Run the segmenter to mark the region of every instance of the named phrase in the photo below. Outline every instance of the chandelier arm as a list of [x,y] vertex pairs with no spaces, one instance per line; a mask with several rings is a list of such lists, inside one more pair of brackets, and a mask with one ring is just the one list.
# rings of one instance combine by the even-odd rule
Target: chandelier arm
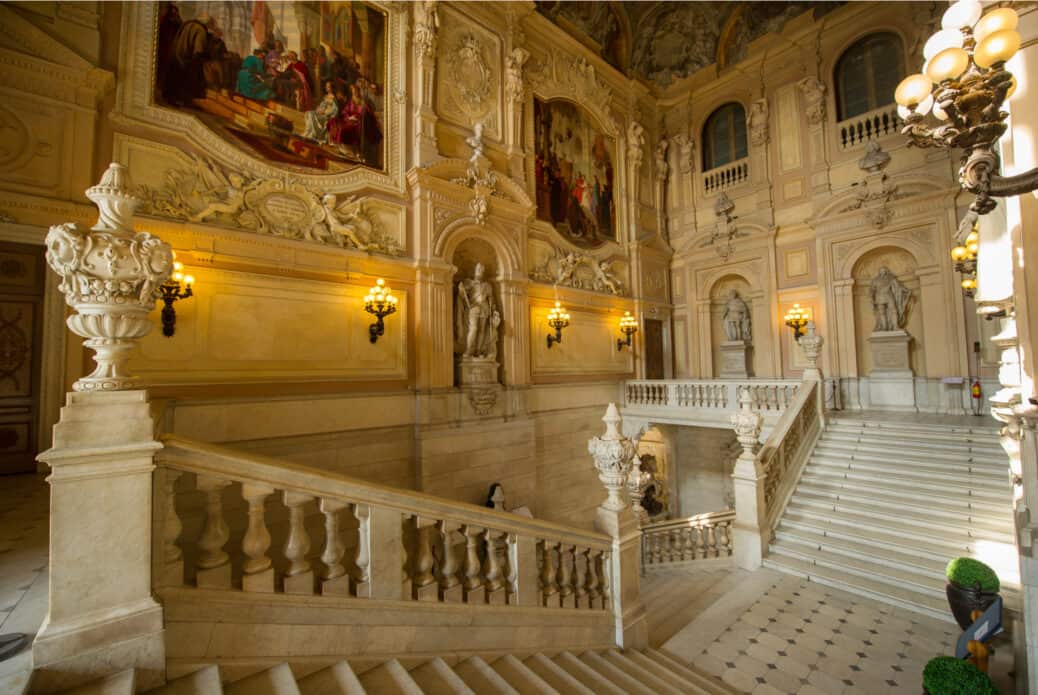
[[1002,176],[991,173],[987,192],[989,196],[1001,197],[1016,196],[1038,190],[1038,166],[1029,171],[1011,176]]

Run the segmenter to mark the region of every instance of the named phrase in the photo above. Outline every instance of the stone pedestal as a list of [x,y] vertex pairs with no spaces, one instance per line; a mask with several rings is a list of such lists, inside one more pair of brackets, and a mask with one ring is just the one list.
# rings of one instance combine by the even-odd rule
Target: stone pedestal
[[51,467],[50,564],[49,611],[33,645],[34,692],[54,692],[125,669],[136,668],[137,686],[146,689],[163,683],[165,664],[162,608],[152,597],[151,557],[152,549],[152,454],[162,446],[153,439],[153,423],[145,390],[126,391],[70,393],[54,431],[54,446],[38,458]]
[[765,485],[766,477],[756,452],[764,418],[752,406],[752,400],[747,389],[743,389],[739,401],[739,411],[730,418],[743,451],[736,460],[733,473],[735,505],[736,514],[733,530],[733,554],[736,566],[748,570],[755,570],[761,566],[765,547],[763,536],[766,526]]
[[499,395],[502,390],[498,380],[499,363],[495,360],[486,358],[461,357],[456,360],[458,384],[466,395],[472,414],[482,416],[493,414],[497,405]]
[[914,376],[910,366],[909,348],[912,337],[902,329],[895,331],[876,331],[868,338],[872,354],[872,370],[869,376],[869,398],[871,407],[894,409],[915,410]]
[[739,340],[722,342],[720,347],[721,355],[720,378],[747,378],[752,376],[752,365],[750,353],[751,345],[747,341]]

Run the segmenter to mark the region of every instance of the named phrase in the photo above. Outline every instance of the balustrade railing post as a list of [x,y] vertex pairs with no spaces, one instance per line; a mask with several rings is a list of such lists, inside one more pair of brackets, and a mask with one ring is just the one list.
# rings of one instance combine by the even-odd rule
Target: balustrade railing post
[[545,607],[557,607],[559,588],[556,579],[557,573],[556,568],[555,549],[559,543],[545,539],[542,544],[542,557],[540,578],[541,594],[541,605]]
[[437,520],[424,517],[415,517],[418,543],[414,569],[411,584],[414,599],[424,601],[436,601],[439,597],[439,586],[435,574],[435,559],[433,553],[433,546],[438,541]]
[[356,504],[354,512],[360,522],[359,533],[358,559],[357,564],[361,567],[361,555],[362,549],[366,552],[367,570],[367,582],[357,581],[356,592],[358,596],[376,599],[403,600],[404,584],[402,573],[404,554],[401,512],[370,505]]
[[528,607],[541,605],[541,598],[540,580],[538,568],[538,556],[539,550],[537,538],[518,534],[512,547],[515,566],[511,573],[515,575],[515,587],[516,605]]
[[486,589],[484,583],[479,555],[479,546],[485,529],[478,527],[467,525],[462,528],[466,543],[464,569],[463,592],[465,603],[486,604]]
[[765,503],[765,475],[755,450],[757,446],[763,419],[759,412],[753,409],[751,395],[747,390],[740,398],[740,411],[731,417],[742,452],[736,460],[733,474],[735,499],[734,549],[737,567],[752,570],[761,567],[764,543],[762,538],[766,510]]
[[803,351],[808,364],[803,373],[803,380],[807,383],[814,382],[816,386],[817,410],[821,427],[825,428],[825,389],[824,376],[818,364],[824,339],[816,333],[816,328],[813,321],[808,321],[805,335],[800,338],[799,345]]
[[163,478],[161,501],[165,512],[163,523],[161,564],[159,577],[161,584],[169,586],[181,586],[184,582],[184,575],[183,552],[176,543],[183,530],[183,526],[175,507],[176,495],[175,487],[177,482],[181,477],[183,472],[168,468],[163,468],[156,472]]
[[340,512],[350,506],[348,502],[326,498],[322,498],[319,503],[319,509],[324,516],[325,528],[325,544],[321,557],[324,568],[321,573],[321,595],[349,596],[351,592],[351,579],[343,562],[346,546],[342,534],[340,523]]
[[247,558],[243,564],[242,589],[248,592],[256,592],[273,593],[275,589],[275,580],[271,557],[266,554],[271,544],[271,537],[266,525],[265,516],[265,499],[275,491],[271,486],[247,483],[242,485],[242,496],[248,504],[248,525],[242,540],[242,549]]
[[564,608],[575,608],[575,589],[573,585],[574,570],[573,572],[574,550],[573,546],[562,543],[559,548],[559,568],[560,606]]
[[499,554],[499,542],[504,535],[491,529],[487,529],[485,533],[485,542],[486,552],[483,567],[483,574],[485,579],[486,599],[488,604],[503,605],[507,603],[507,594],[503,568]]
[[460,566],[455,550],[455,532],[461,527],[459,523],[447,521],[440,521],[438,525],[440,536],[440,561],[437,570],[437,576],[439,587],[439,600],[446,602],[459,603],[463,601],[463,591],[458,573]]
[[206,519],[202,534],[198,542],[199,556],[196,562],[196,585],[201,588],[210,588],[229,589],[231,585],[231,568],[228,554],[222,549],[229,539],[229,530],[225,519],[222,501],[223,489],[229,485],[231,481],[211,476],[198,475],[197,480],[197,488],[204,493],[206,501]]
[[305,526],[305,514],[304,505],[313,500],[313,496],[286,490],[283,494],[283,501],[289,512],[289,532],[283,550],[285,557],[290,562],[283,579],[283,593],[308,595],[314,593],[314,575],[311,564],[307,557],[311,544],[310,538]]

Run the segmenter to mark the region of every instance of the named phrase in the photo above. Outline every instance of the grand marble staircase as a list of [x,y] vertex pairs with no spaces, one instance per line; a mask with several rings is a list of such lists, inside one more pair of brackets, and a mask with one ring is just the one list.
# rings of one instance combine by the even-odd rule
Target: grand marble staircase
[[953,425],[870,417],[833,417],[814,449],[777,529],[764,565],[949,621],[943,569],[950,558],[962,555],[976,556],[994,567],[1003,581],[1007,606],[1014,606],[1018,584],[1007,462],[994,430],[987,419]]
[[[521,659],[511,654],[492,658],[470,657],[451,665],[441,658],[422,660],[390,660],[362,671],[344,660],[298,678],[289,664],[283,663],[231,682],[224,682],[219,666],[211,665],[147,692],[157,695],[360,695],[366,693],[392,695],[430,695],[471,694],[531,695],[654,694],[727,695],[735,691],[681,664],[671,656],[653,649],[641,651],[608,649],[576,653],[564,651],[551,656],[539,652]],[[102,681],[90,683],[71,691],[69,695],[131,695],[136,692],[135,672],[125,671]]]

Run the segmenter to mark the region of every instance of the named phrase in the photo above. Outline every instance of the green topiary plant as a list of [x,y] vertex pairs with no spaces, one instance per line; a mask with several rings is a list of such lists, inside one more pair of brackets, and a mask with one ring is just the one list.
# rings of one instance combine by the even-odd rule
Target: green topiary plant
[[992,568],[980,561],[969,557],[958,557],[949,562],[946,569],[946,576],[949,581],[966,588],[974,588],[979,587],[983,591],[989,593],[998,593],[1000,588],[1000,582],[997,575]]
[[923,672],[923,686],[929,695],[999,695],[989,676],[967,661],[950,656],[939,656],[930,660],[926,665]]

